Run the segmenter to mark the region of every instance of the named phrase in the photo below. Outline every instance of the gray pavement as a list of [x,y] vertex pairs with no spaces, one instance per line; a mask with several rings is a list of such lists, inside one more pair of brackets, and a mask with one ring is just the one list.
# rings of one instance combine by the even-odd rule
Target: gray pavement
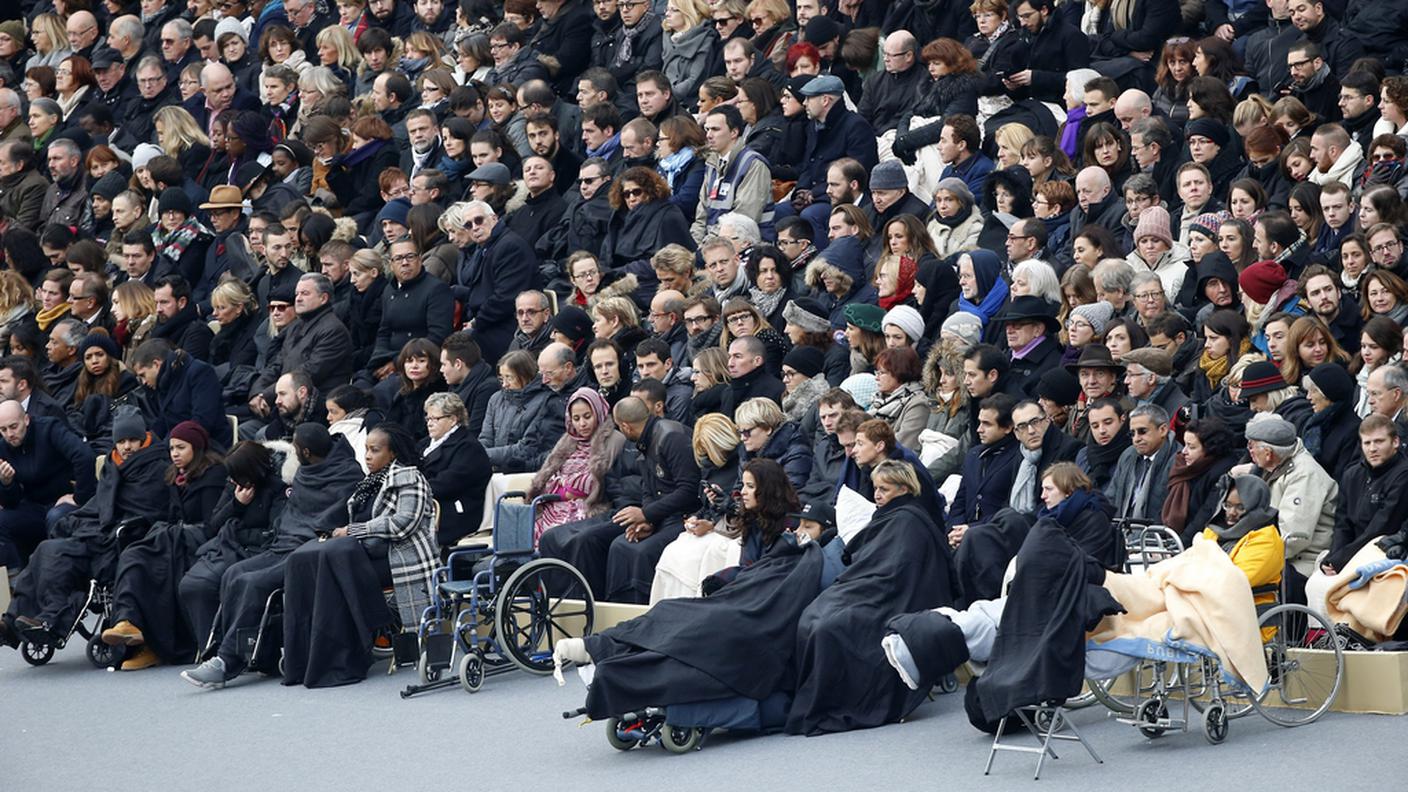
[[[909,722],[872,730],[814,738],[714,736],[696,753],[674,757],[658,747],[621,754],[607,746],[602,724],[561,720],[560,712],[580,706],[583,688],[572,676],[561,690],[549,679],[514,673],[489,679],[475,696],[454,688],[403,701],[397,694],[414,674],[376,674],[357,686],[319,690],[283,687],[273,680],[248,676],[223,691],[200,691],[184,683],[171,666],[127,674],[94,670],[74,645],[43,668],[28,668],[14,651],[0,651],[0,754],[6,757],[0,790],[74,790],[107,787],[152,790],[339,790],[467,789],[602,790],[819,790],[872,788],[902,790],[1001,790],[1030,788],[1034,757],[1000,754],[992,777],[981,776],[990,738],[967,725],[959,693],[923,705]],[[1096,708],[1073,715],[1106,762],[1099,767],[1076,745],[1060,747],[1061,760],[1048,763],[1038,788],[1087,791],[1135,783],[1150,788],[1229,786],[1241,791],[1327,788],[1342,786],[1345,767],[1373,772],[1408,741],[1408,717],[1332,714],[1307,727],[1285,730],[1254,717],[1233,722],[1227,743],[1210,746],[1198,731],[1148,741]]]

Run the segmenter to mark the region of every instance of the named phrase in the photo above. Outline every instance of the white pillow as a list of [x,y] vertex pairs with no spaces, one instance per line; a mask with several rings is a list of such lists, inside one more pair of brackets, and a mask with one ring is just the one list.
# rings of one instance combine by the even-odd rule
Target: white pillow
[[836,504],[836,522],[839,536],[846,543],[869,524],[876,508],[875,504],[847,486],[843,486],[839,491]]

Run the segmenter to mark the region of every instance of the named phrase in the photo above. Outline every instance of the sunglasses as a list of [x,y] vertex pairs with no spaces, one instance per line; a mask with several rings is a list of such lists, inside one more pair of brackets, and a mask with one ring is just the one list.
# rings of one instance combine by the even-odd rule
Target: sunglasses
[[622,190],[622,196],[626,198],[635,198],[644,195],[644,190],[640,188],[629,188]]
[[467,223],[472,226],[477,227],[484,225],[488,220],[488,215],[484,215],[466,219]]

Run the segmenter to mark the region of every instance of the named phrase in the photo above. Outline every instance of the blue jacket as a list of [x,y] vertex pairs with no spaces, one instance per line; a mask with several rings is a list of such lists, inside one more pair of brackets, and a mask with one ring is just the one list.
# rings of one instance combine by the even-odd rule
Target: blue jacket
[[843,157],[851,157],[859,161],[868,173],[878,164],[878,156],[875,131],[866,120],[840,103],[833,106],[825,122],[812,122],[808,124],[806,146],[796,187],[811,190],[814,198],[825,201],[826,172],[832,162]]
[[950,507],[949,518],[952,523],[974,524],[989,520],[996,512],[1008,505],[1013,482],[1021,461],[1020,446],[1015,437],[1010,435],[992,446],[978,444],[969,450],[963,462],[960,486]]
[[214,368],[180,350],[176,350],[166,356],[159,374],[155,392],[148,390],[143,393],[144,412],[150,430],[156,437],[165,438],[176,425],[187,420],[194,420],[205,428],[215,445],[227,447],[231,444],[230,428],[224,412],[221,384]]
[[973,194],[976,200],[980,200],[984,193],[988,176],[995,170],[995,164],[984,153],[978,152],[959,167],[950,164],[946,166],[941,174],[941,179],[953,177],[961,179]]

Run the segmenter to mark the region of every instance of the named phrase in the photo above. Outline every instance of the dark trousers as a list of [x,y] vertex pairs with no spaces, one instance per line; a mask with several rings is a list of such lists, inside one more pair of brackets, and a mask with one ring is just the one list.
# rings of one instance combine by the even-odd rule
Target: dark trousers
[[610,517],[598,517],[566,524],[549,529],[540,540],[541,556],[561,559],[578,569],[587,580],[595,597],[606,601],[645,604],[649,602],[650,589],[656,565],[665,547],[683,531],[682,519],[670,517],[649,536],[634,542],[627,540],[622,528],[611,522]]
[[[226,570],[220,582],[219,600],[222,607],[218,622],[215,626],[219,654],[229,671],[239,669],[245,665],[245,659],[241,656],[236,634],[240,629],[257,629],[269,597],[273,592],[283,587],[287,553],[264,553],[232,565]],[[265,636],[269,640],[282,644],[282,634]]]
[[13,598],[8,611],[11,617],[26,616],[44,621],[62,630],[66,630],[77,616],[91,578],[97,576],[101,552],[82,539],[65,538],[45,540],[38,545],[24,570],[14,581]]
[[22,568],[28,561],[30,555],[41,541],[47,538],[47,517],[50,507],[37,503],[23,501],[13,507],[0,508],[0,566],[4,566],[13,572]]

